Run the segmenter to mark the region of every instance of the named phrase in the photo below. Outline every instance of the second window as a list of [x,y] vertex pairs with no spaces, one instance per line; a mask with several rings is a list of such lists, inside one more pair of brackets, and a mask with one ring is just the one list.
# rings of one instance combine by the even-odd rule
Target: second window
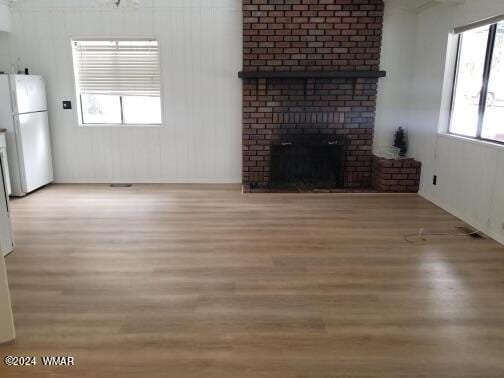
[[504,143],[504,22],[502,22],[470,30],[459,34],[459,44],[456,77],[454,87],[450,128],[450,132],[459,135]]

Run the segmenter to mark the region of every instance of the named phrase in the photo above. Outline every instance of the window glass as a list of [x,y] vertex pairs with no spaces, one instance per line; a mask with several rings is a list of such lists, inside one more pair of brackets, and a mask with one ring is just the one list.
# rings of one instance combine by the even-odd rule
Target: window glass
[[489,32],[489,26],[487,26],[462,33],[459,48],[459,58],[457,70],[456,87],[455,85],[450,132],[475,138],[477,135],[479,116],[479,106],[482,86],[485,61]]
[[161,124],[161,104],[160,97],[138,96],[124,96],[122,99],[124,123],[127,124]]
[[504,22],[500,22],[497,27],[495,43],[489,80],[487,102],[483,121],[482,134],[482,138],[504,142]]
[[81,96],[82,118],[83,124],[121,124],[121,109],[120,96],[114,95],[101,95],[83,94]]

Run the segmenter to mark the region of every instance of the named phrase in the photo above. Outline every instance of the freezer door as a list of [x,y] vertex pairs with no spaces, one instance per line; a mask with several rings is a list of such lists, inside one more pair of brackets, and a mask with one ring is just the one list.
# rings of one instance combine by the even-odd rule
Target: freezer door
[[36,189],[53,181],[53,172],[49,129],[47,112],[32,113],[23,114],[16,116],[16,135],[21,185],[22,192],[28,193]]
[[47,104],[45,82],[42,76],[32,75],[11,75],[11,86],[13,101],[14,114],[20,114],[33,112],[46,111],[47,109]]

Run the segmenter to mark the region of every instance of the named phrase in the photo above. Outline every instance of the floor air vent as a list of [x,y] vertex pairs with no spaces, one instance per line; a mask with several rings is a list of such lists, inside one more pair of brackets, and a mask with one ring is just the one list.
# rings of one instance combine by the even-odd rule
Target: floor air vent
[[456,228],[458,232],[459,230],[460,234],[465,234],[470,237],[477,239],[481,239],[485,237],[477,230],[468,227],[462,226],[456,227]]
[[132,184],[111,184],[110,187],[115,188],[127,188],[132,187]]

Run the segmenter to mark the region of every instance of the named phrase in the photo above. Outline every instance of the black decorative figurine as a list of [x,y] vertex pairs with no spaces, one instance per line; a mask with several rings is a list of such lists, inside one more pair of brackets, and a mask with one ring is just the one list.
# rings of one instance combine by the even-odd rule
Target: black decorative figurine
[[400,149],[400,153],[398,154],[402,157],[405,157],[407,152],[408,147],[407,142],[407,136],[405,130],[401,127],[399,127],[395,133],[394,146],[395,147]]

